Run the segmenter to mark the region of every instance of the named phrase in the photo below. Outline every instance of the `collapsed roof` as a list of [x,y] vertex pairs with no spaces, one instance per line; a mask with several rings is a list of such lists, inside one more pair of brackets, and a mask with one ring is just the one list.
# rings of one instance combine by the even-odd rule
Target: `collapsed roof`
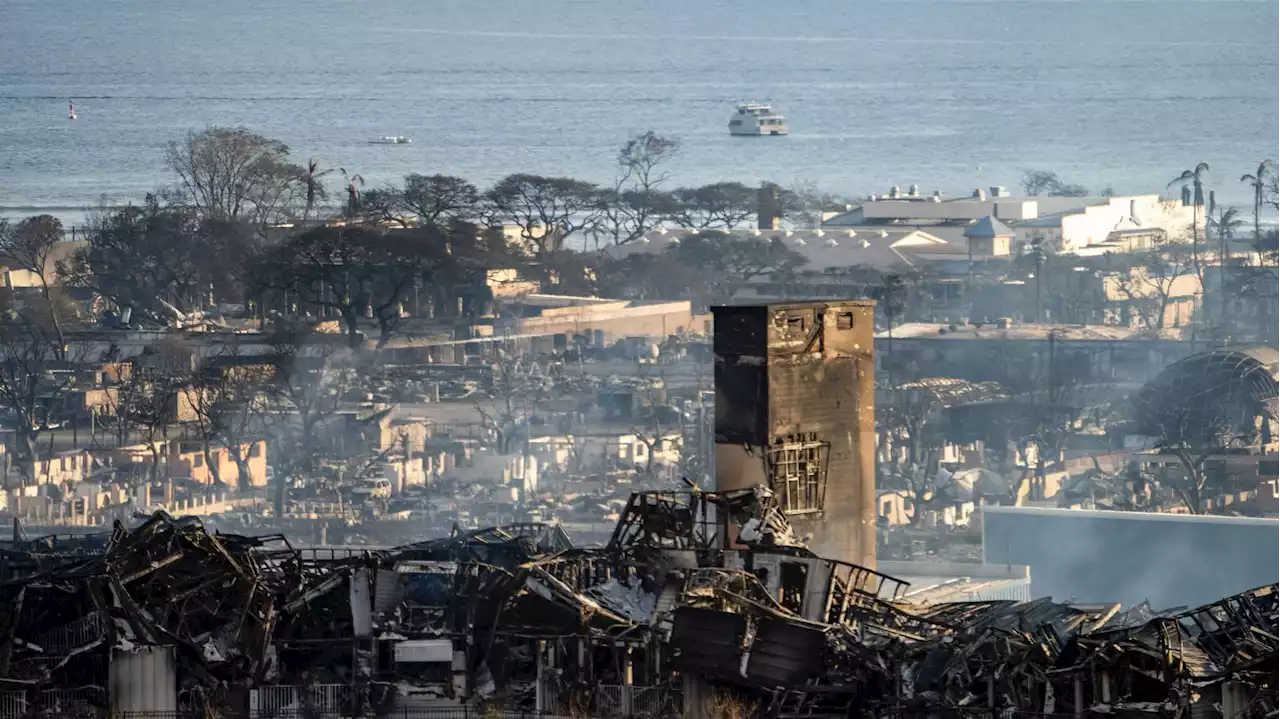
[[[564,712],[574,705],[593,714],[710,715],[709,696],[736,698],[767,716],[912,715],[979,707],[1009,712],[1107,712],[1138,708],[1174,715],[1222,695],[1226,683],[1247,688],[1248,717],[1276,708],[1277,586],[1264,587],[1187,612],[1120,611],[1118,605],[1084,607],[1049,601],[989,601],[916,606],[903,601],[908,584],[870,569],[816,556],[798,541],[771,491],[761,487],[729,492],[646,492],[633,494],[607,547],[576,548],[557,525],[527,524],[485,529],[340,560],[316,561],[277,537],[253,538],[208,533],[198,521],[156,514],[132,531],[118,527],[98,549],[84,539],[67,554],[47,553],[48,542],[5,549],[0,599],[14,609],[0,618],[0,687],[30,693],[57,686],[103,686],[105,661],[145,646],[174,651],[183,707],[236,713],[240,690],[280,683],[312,684],[326,677],[345,686],[343,713],[406,711],[418,691],[436,701]],[[413,669],[429,665],[378,660],[376,646],[444,647],[443,674]],[[649,706],[607,704],[600,687],[661,690],[664,700]]]

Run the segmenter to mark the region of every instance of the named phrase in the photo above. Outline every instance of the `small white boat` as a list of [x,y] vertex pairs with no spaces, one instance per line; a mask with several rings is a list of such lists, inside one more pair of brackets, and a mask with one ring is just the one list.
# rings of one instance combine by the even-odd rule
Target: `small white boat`
[[412,140],[403,136],[389,136],[385,137],[379,138],[371,141],[371,144],[389,144],[394,145],[407,144],[411,144]]
[[770,105],[759,103],[747,103],[739,105],[729,122],[729,130],[731,135],[744,136],[751,136],[784,135],[788,134],[786,119],[783,115],[774,112]]

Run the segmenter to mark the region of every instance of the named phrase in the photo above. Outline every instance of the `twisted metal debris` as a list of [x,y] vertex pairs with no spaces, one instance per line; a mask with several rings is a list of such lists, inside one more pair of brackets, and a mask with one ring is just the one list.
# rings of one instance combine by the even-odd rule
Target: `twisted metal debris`
[[[297,695],[330,697],[310,710],[345,715],[405,712],[412,708],[465,705],[593,715],[720,716],[739,711],[762,716],[1146,715],[1263,717],[1277,711],[1277,586],[1262,587],[1195,610],[1170,612],[1032,601],[969,602],[916,606],[903,601],[907,583],[862,567],[816,556],[796,540],[771,491],[761,488],[729,492],[639,493],[632,496],[607,547],[576,548],[558,525],[528,524],[474,531],[386,551],[356,552],[344,559],[315,559],[278,538],[210,534],[197,522],[157,514],[132,531],[119,528],[97,544],[15,543],[0,552],[0,601],[13,610],[0,615],[0,687],[35,700],[53,687],[106,687],[109,662],[141,647],[169,647],[176,659],[173,677],[182,709],[281,716],[299,706],[265,700],[284,685]],[[105,695],[94,708],[105,711],[119,702]]]

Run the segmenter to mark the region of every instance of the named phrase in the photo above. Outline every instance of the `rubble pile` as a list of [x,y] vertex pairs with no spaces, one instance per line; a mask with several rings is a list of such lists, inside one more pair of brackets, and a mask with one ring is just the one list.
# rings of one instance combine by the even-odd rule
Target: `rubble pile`
[[12,611],[0,621],[0,683],[9,688],[103,685],[103,660],[139,645],[172,647],[178,660],[175,679],[189,706],[245,707],[236,690],[264,690],[275,685],[340,686],[341,704],[317,709],[347,715],[457,705],[592,716],[867,716],[1050,715],[1269,716],[1277,711],[1277,586],[1267,586],[1189,611],[1031,601],[964,602],[921,606],[904,601],[907,583],[859,566],[816,556],[797,539],[769,489],[633,493],[606,547],[576,548],[558,525],[522,524],[470,532],[344,559],[314,559],[276,539],[209,534],[198,523],[157,515],[130,532],[118,528],[101,552],[28,562],[0,588]]
[[[578,701],[595,713],[642,713],[639,693],[659,689],[664,701],[645,705],[650,714],[723,715],[726,698],[768,716],[924,715],[951,712],[1098,715],[1124,711],[1170,715],[1187,714],[1192,706],[1223,706],[1224,701],[1262,717],[1275,709],[1276,587],[1264,587],[1213,606],[1179,614],[1120,615],[1118,605],[1077,607],[1044,599],[1031,602],[997,601],[915,606],[903,601],[906,583],[861,567],[818,557],[798,543],[769,491],[759,488],[734,492],[634,493],[607,547],[587,550],[552,544],[531,525],[497,545],[494,532],[455,539],[448,557],[458,562],[451,589],[453,629],[468,632],[450,695],[550,711],[562,710]],[[616,684],[632,702],[613,705],[599,688]],[[440,630],[400,622],[394,631],[409,637]]]
[[0,602],[9,609],[0,615],[0,690],[30,692],[63,687],[105,687],[106,668],[114,659],[143,647],[172,647],[178,668],[177,680],[189,707],[225,701],[228,691],[280,678],[282,667],[276,658],[289,650],[289,640],[300,635],[315,637],[316,630],[350,634],[351,614],[345,592],[337,604],[327,604],[320,599],[345,582],[357,561],[308,563],[279,536],[253,537],[210,533],[194,518],[176,519],[160,511],[130,531],[117,524],[111,535],[80,539],[68,553],[49,555],[31,551],[47,543],[41,540],[7,548],[0,555],[0,561],[9,568],[0,584]]

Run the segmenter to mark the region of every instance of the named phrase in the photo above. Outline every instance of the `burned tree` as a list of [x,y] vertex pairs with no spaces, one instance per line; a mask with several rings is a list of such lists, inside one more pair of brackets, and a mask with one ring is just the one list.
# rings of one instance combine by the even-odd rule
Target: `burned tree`
[[488,210],[495,222],[510,224],[519,228],[520,238],[537,260],[545,260],[563,248],[568,238],[594,225],[599,204],[597,187],[591,183],[563,177],[547,177],[525,174],[512,174],[500,180],[485,196]]
[[67,285],[91,290],[122,310],[126,308],[167,320],[175,309],[183,313],[200,309],[221,298],[239,300],[243,295],[247,269],[253,266],[261,246],[252,229],[240,222],[205,218],[189,207],[164,203],[157,195],[148,195],[144,204],[101,212],[90,219],[86,245],[58,264],[58,272]]
[[1182,477],[1172,477],[1173,489],[1192,513],[1202,513],[1212,494],[1226,488],[1214,485],[1215,475],[1206,468],[1207,461],[1233,451],[1262,449],[1276,441],[1277,361],[1274,349],[1260,348],[1246,351],[1219,350],[1190,356],[1171,365],[1144,386],[1133,398],[1137,432],[1155,438],[1157,448],[1175,456],[1183,468]]
[[643,424],[632,427],[631,431],[645,448],[646,454],[641,473],[647,482],[654,483],[658,479],[656,459],[667,450],[669,445],[674,449],[680,447],[681,439],[676,420],[666,416],[674,411],[667,403],[666,381],[660,377],[646,378],[640,392],[640,413],[643,420]]
[[287,478],[312,476],[321,457],[316,443],[318,430],[340,408],[344,396],[360,385],[363,374],[356,369],[356,357],[348,348],[330,341],[302,323],[282,322],[277,325],[271,338],[273,375],[267,389],[269,396],[292,411],[297,417],[272,428],[277,460],[276,486],[272,488],[278,517],[283,510]]
[[488,402],[474,401],[473,406],[484,430],[492,435],[500,454],[511,454],[527,446],[529,418],[536,413],[539,401],[545,398],[546,389],[539,379],[531,377],[523,371],[519,358],[507,358],[498,363]]
[[60,310],[51,290],[51,279],[55,270],[56,247],[63,240],[63,227],[61,221],[51,215],[40,215],[27,218],[11,226],[0,220],[0,261],[14,269],[24,270],[34,277],[40,288],[43,301],[47,307],[48,319],[59,350],[65,341]]
[[446,228],[456,223],[474,223],[480,221],[486,210],[483,195],[474,184],[463,178],[441,174],[429,175],[412,173],[405,176],[402,187],[391,185],[363,192],[360,203],[360,218],[402,227],[421,226],[435,226]]
[[1089,195],[1089,190],[1082,185],[1063,182],[1056,173],[1049,171],[1029,170],[1024,172],[1020,183],[1027,196],[1037,196],[1041,195],[1065,197],[1083,197]]
[[601,191],[599,198],[599,231],[616,245],[634,241],[656,227],[676,210],[676,206],[671,195],[660,188],[670,177],[663,167],[678,155],[680,147],[678,142],[649,131],[629,140],[619,151],[617,158],[618,176],[612,187]]
[[1013,394],[999,382],[974,382],[952,378],[930,378],[904,383],[890,389],[889,400],[877,420],[883,445],[889,459],[890,481],[910,491],[916,509],[911,518],[913,524],[920,520],[923,508],[932,500],[936,490],[935,481],[948,444],[965,444],[978,441],[999,443],[1003,427],[994,419],[1012,413]]
[[708,231],[691,236],[668,248],[665,252],[678,263],[702,269],[704,278],[703,282],[711,287],[713,300],[724,301],[731,299],[734,293],[751,280],[774,273],[786,273],[794,271],[806,263],[805,258],[789,248],[779,239],[764,240],[754,237],[741,237],[716,231]]
[[212,127],[203,131],[190,133],[182,140],[169,143],[165,160],[178,179],[178,191],[184,202],[202,216],[217,219],[247,221],[260,224],[287,217],[295,206],[315,199],[308,171],[291,163],[287,145],[251,132],[244,127]]
[[200,368],[200,375],[192,384],[181,389],[183,400],[193,409],[194,419],[192,427],[201,443],[204,459],[215,481],[226,483],[213,456],[214,447],[221,444],[237,469],[237,486],[244,490],[253,480],[248,461],[260,451],[259,441],[266,433],[266,421],[269,415],[271,389],[275,368],[268,359],[241,354],[233,347],[223,354],[207,359]]
[[399,191],[398,206],[407,213],[417,217],[420,224],[427,225],[447,226],[455,222],[473,222],[480,216],[482,205],[482,196],[476,186],[462,178],[444,175],[432,175],[410,174],[405,177],[403,189]]
[[615,260],[606,259],[599,271],[600,286],[610,288],[615,296],[645,300],[668,300],[691,299],[696,307],[710,304],[712,294],[704,269],[683,262],[673,253],[641,253],[637,252]]
[[757,213],[759,195],[757,190],[737,182],[723,182],[692,188],[678,188],[672,193],[675,204],[672,220],[682,227],[700,230],[720,229],[727,230],[740,226]]
[[[257,293],[283,292],[304,304],[338,316],[347,335],[349,348],[358,348],[364,343],[360,327],[362,319],[375,321],[379,327],[378,348],[386,344],[405,312],[403,305],[418,282],[425,276],[432,277],[448,263],[453,247],[452,240],[437,228],[386,231],[358,226],[316,228],[292,237],[273,251],[256,274],[253,283]],[[475,242],[464,233],[457,237],[461,243]]]
[[74,366],[86,356],[84,346],[70,347],[62,344],[47,313],[36,307],[21,310],[7,309],[0,318],[0,404],[5,410],[7,422],[13,429],[11,450],[25,482],[34,483],[39,440],[56,420],[56,413],[64,395],[74,384]]
[[[1116,268],[1106,279],[1116,293],[1127,300],[1127,313],[1145,328],[1157,331],[1166,329],[1167,325],[1181,323],[1180,308],[1172,306],[1187,298],[1194,298],[1201,294],[1201,281],[1195,254],[1181,243],[1163,239],[1147,251],[1138,254],[1132,259],[1137,262]],[[1127,323],[1130,317],[1119,317],[1120,323]],[[1175,311],[1172,323],[1169,316],[1171,308]]]
[[842,210],[848,205],[854,204],[847,199],[822,190],[813,181],[805,180],[793,184],[790,188],[780,190],[779,197],[784,215],[789,218],[789,224],[796,227],[817,229],[822,226],[824,213],[833,209]]
[[133,362],[131,368],[117,388],[115,412],[115,419],[122,434],[131,432],[147,446],[151,459],[149,470],[150,481],[160,479],[160,465],[165,441],[169,438],[170,429],[179,421],[178,410],[184,386],[192,380],[191,354],[181,348],[170,347],[152,350]]

